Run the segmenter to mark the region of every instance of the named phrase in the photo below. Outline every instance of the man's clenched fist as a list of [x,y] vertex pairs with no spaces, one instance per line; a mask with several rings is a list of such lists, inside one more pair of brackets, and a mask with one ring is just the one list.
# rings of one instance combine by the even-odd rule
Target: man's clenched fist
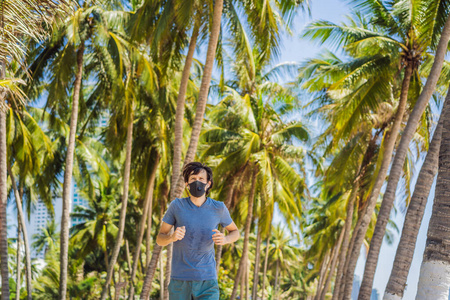
[[185,226],[181,226],[176,229],[172,235],[172,238],[173,242],[180,240],[182,240],[184,238],[186,230],[185,231]]
[[212,235],[212,238],[215,244],[218,245],[225,245],[227,242],[226,238],[223,233],[216,229],[211,230],[216,233]]

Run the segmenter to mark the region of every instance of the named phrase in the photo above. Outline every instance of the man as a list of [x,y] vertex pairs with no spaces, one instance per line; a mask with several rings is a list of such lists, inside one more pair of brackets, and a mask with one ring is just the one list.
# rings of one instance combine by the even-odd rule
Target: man
[[[239,239],[239,232],[224,203],[212,199],[207,196],[213,185],[212,170],[200,162],[193,162],[186,165],[183,170],[183,176],[187,190],[189,191],[190,197],[179,199],[172,201],[165,215],[156,241],[158,245],[165,246],[173,242],[173,248],[171,281],[169,285],[169,300],[219,300],[219,295],[216,268],[214,245],[223,245],[234,242]],[[217,229],[219,224],[229,231],[227,237]],[[175,227],[174,233],[170,234],[172,227]]]

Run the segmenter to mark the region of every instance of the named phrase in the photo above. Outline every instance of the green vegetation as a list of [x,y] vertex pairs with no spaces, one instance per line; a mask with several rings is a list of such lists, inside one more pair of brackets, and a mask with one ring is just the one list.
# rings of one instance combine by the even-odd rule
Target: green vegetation
[[[432,286],[430,279],[450,270],[450,247],[446,234],[450,229],[448,153],[450,120],[450,105],[443,106],[449,83],[450,62],[445,61],[450,35],[450,2],[433,0],[352,0],[352,11],[346,22],[337,24],[324,20],[310,22],[300,37],[323,45],[324,51],[300,63],[277,63],[282,37],[293,30],[293,18],[307,16],[309,0],[244,1],[150,0],[131,1],[7,0],[0,3],[0,242],[1,299],[168,299],[172,246],[161,247],[154,243],[165,211],[171,200],[186,194],[180,172],[184,164],[199,160],[209,165],[215,174],[211,198],[225,202],[243,237],[234,244],[215,247],[221,299],[350,299],[356,265],[362,246],[368,254],[359,299],[370,299],[382,241],[391,243],[398,228],[390,218],[396,196],[400,206],[408,208],[397,255],[385,295],[386,299],[402,299],[426,202],[437,173],[436,197],[418,291],[431,299],[447,299],[450,282],[440,282],[446,292]],[[39,200],[43,203],[52,219],[32,237],[28,235],[27,223]],[[86,204],[73,207],[71,191],[74,182]],[[9,219],[17,217],[17,238],[8,238],[7,229]],[[415,187],[412,183],[419,172],[413,168],[427,155]],[[6,216],[6,204],[16,207],[17,215]],[[32,259],[32,253],[43,253],[45,259]],[[72,217],[82,221],[70,224]],[[433,269],[433,263],[445,266]]]

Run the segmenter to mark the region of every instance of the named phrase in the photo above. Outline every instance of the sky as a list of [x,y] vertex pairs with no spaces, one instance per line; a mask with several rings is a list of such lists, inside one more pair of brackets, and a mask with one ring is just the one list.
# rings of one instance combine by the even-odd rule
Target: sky
[[[312,0],[310,4],[311,10],[311,16],[300,13],[294,21],[292,28],[293,33],[292,36],[283,35],[281,54],[278,62],[294,61],[300,62],[308,58],[316,56],[325,46],[315,44],[300,37],[305,26],[314,20],[325,20],[339,23],[345,20],[346,16],[350,14],[350,6],[345,1],[335,0]],[[425,246],[428,223],[431,216],[431,201],[428,202],[419,235],[414,257],[409,275],[405,292],[404,299],[414,299],[417,291],[417,285],[423,253]],[[389,278],[401,232],[395,236],[394,241],[392,245],[386,245],[385,240],[383,243],[374,282],[374,286],[379,292],[379,296],[383,296],[385,288]],[[362,279],[364,268],[364,250],[358,262],[355,275]],[[404,212],[399,210],[393,219],[401,231],[403,224],[404,216]],[[419,173],[421,161],[415,168],[416,174]],[[430,200],[434,199],[434,186],[430,195]]]

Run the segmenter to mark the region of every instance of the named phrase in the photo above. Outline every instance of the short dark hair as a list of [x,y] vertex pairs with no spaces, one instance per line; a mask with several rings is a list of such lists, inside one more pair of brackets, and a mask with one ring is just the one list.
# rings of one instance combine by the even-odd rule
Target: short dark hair
[[213,186],[213,174],[211,168],[204,164],[199,162],[192,162],[187,164],[186,164],[183,169],[183,177],[185,182],[189,182],[189,176],[191,175],[195,175],[199,174],[202,170],[205,170],[207,175],[207,181],[211,183],[210,187],[206,190],[206,195],[208,195],[210,190]]

